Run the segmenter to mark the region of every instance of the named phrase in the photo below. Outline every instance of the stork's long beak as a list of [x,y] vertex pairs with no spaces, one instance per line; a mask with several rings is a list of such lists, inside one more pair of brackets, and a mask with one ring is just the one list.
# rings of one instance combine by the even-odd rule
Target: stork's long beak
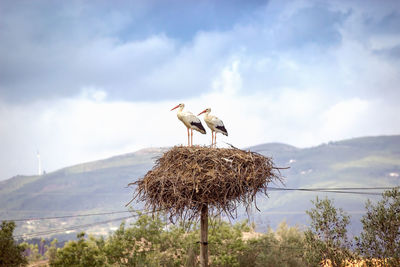
[[177,105],[177,106],[171,109],[171,111],[179,107],[181,105]]
[[197,115],[198,116],[206,112],[208,110],[203,110],[202,112]]

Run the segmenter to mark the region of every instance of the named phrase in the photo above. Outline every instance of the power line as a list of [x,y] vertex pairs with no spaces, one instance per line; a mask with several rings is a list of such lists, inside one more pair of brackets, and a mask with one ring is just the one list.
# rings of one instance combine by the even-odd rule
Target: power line
[[[313,192],[336,193],[349,194],[372,195],[382,195],[382,193],[376,192],[350,191],[348,190],[389,190],[397,187],[345,187],[323,188],[290,188],[272,187],[268,187],[267,191],[268,190],[273,191],[296,191]],[[138,210],[136,211],[123,210],[125,211],[114,211],[98,213],[88,213],[72,215],[65,215],[46,217],[32,217],[28,218],[6,219],[1,221],[13,221],[17,222],[28,221],[34,221],[55,219],[59,219],[80,217],[84,217],[95,216],[116,214],[141,211]]]
[[[346,188],[342,187],[330,188],[289,188],[269,187],[268,189],[272,191],[295,191],[314,192],[337,193],[352,194],[375,195],[382,195],[382,193],[375,192],[349,191],[350,190],[387,190],[396,188],[394,187],[354,187]],[[61,232],[94,226],[111,222],[118,221],[135,217],[139,216],[143,214],[153,213],[153,211],[138,214],[104,221],[88,224],[73,226],[66,228],[56,229],[28,234],[23,234],[15,237],[22,237],[52,234],[56,233]],[[115,211],[99,213],[90,213],[84,214],[70,215],[47,217],[42,217],[7,220],[9,221],[22,221],[39,220],[58,219],[78,217],[82,217],[102,215],[106,215],[123,213],[130,212],[142,212],[137,210],[138,211]]]
[[277,191],[294,191],[315,192],[336,193],[349,194],[370,195],[382,195],[382,193],[380,192],[372,192],[352,191],[347,191],[350,190],[367,190],[388,189],[392,189],[395,187],[388,187],[382,188],[384,187],[376,188],[284,188],[270,187],[266,190]]
[[45,231],[31,233],[18,235],[15,236],[16,238],[29,237],[44,235],[53,234],[67,231],[80,229],[107,223],[117,221],[128,219],[134,217],[133,215],[130,216],[122,217],[114,219],[98,222],[94,223],[78,225],[64,228],[56,229]]
[[276,191],[297,191],[312,192],[316,192],[333,193],[351,194],[366,195],[382,195],[382,193],[374,192],[358,192],[346,191],[328,190],[318,190],[300,189],[292,189],[289,188],[285,189],[281,189]]
[[[129,211],[128,209],[123,211],[114,211],[98,213],[91,213],[71,215],[67,215],[47,217],[36,217],[17,219],[8,219],[3,221],[29,221],[42,220],[59,219],[79,217],[97,216],[106,215],[125,213],[130,212],[141,212],[143,213],[107,220],[93,223],[77,225],[63,228],[31,233],[16,235],[16,238],[28,237],[32,237],[44,235],[54,234],[78,229],[91,227],[112,222],[124,220],[146,214],[153,213],[153,211],[144,212],[137,210]],[[268,190],[275,191],[295,191],[314,192],[337,193],[351,194],[374,195],[382,195],[382,193],[374,192],[366,192],[366,190],[387,190],[396,188],[394,187],[346,187],[324,188],[291,188],[269,187]],[[295,249],[292,247],[286,247],[289,249]],[[362,191],[353,191],[355,190],[364,190]],[[285,247],[280,246],[281,248]],[[161,210],[157,210],[156,212]]]
[[388,190],[396,188],[397,187],[335,187],[333,188],[310,188],[308,189],[325,190]]
[[[372,189],[381,190],[389,190],[397,187],[356,187],[352,188],[342,187],[338,187],[336,188],[309,188],[311,191],[311,189],[315,191],[316,190],[374,190]],[[51,194],[55,195],[57,194],[70,195],[69,193],[41,193],[41,195],[47,195]],[[101,195],[115,195],[112,193],[101,193]],[[15,194],[20,194],[27,195],[27,193],[12,193]],[[300,189],[295,189],[298,190],[303,190],[303,188],[298,188]],[[98,193],[94,193],[93,195],[99,195]],[[304,190],[308,190],[308,188],[304,188]],[[31,195],[37,195],[37,193],[35,193]],[[267,188],[270,189],[275,189],[273,188]]]
[[[48,230],[46,231],[32,233],[17,235],[15,236],[16,238],[29,237],[44,235],[52,234],[73,230],[90,227],[111,222],[118,221],[140,216],[146,214],[153,213],[153,211],[143,212],[139,211],[135,211],[137,212],[141,212],[140,214],[136,214],[124,217],[117,218],[98,222],[86,224],[78,225],[73,226],[64,228]],[[160,210],[156,210],[158,211],[154,211],[155,212],[162,211]]]
[[3,221],[13,221],[17,222],[22,221],[32,221],[41,220],[60,219],[66,218],[83,217],[94,216],[103,215],[107,215],[125,213],[130,212],[132,211],[126,210],[124,211],[115,211],[99,213],[89,213],[85,214],[67,215],[58,216],[48,217],[33,217],[29,218],[11,219],[6,219]]

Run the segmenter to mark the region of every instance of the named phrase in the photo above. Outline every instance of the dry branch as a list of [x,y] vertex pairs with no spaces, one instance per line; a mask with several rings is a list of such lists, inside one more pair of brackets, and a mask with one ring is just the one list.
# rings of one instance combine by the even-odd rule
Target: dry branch
[[132,200],[144,201],[146,208],[154,211],[163,210],[170,214],[171,220],[178,218],[185,220],[195,219],[200,213],[203,204],[207,204],[211,212],[224,212],[233,218],[237,208],[242,203],[247,211],[259,191],[267,196],[267,187],[270,182],[277,181],[283,182],[278,168],[275,167],[271,159],[255,152],[245,151],[239,149],[213,148],[196,146],[190,147],[176,146],[165,152],[163,156],[157,160],[155,166],[141,179],[129,184],[137,187]]

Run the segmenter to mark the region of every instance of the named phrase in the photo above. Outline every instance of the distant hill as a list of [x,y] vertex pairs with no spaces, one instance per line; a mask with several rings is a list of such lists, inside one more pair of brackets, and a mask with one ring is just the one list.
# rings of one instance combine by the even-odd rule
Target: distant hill
[[[102,160],[76,165],[39,176],[18,176],[0,182],[0,218],[4,219],[49,216],[93,212],[124,210],[126,204],[132,197],[132,188],[126,188],[127,184],[142,176],[153,166],[154,162],[168,148],[151,148]],[[400,186],[400,136],[379,136],[358,138],[328,143],[309,148],[297,148],[289,145],[277,143],[264,144],[246,148],[272,158],[277,165],[283,167],[290,166],[289,170],[282,170],[287,188],[353,187]],[[275,227],[280,221],[285,220],[290,224],[308,224],[304,211],[311,207],[310,199],[315,199],[315,195],[333,197],[337,206],[351,213],[353,219],[352,232],[357,233],[360,228],[359,219],[364,209],[364,203],[367,198],[374,200],[378,197],[361,195],[287,191],[271,191],[270,198],[261,197],[257,198],[257,205],[261,212],[253,211],[250,219],[255,221],[260,230],[265,230],[267,226]],[[17,229],[17,234],[57,228],[61,225],[78,224],[100,221],[110,217],[94,217],[76,218],[68,220],[53,220],[23,223]],[[112,225],[108,224],[93,231],[107,233]],[[238,214],[239,219],[248,218],[243,211]],[[140,209],[141,204],[134,207]]]
[[[276,163],[281,166],[291,166],[288,170],[281,173],[286,177],[285,184],[287,188],[323,188],[346,187],[387,187],[400,185],[400,136],[382,136],[378,137],[366,137],[328,143],[309,148],[299,149],[282,144],[267,144],[249,148],[267,156],[272,156]],[[351,194],[317,193],[309,192],[290,192],[271,192],[269,199],[261,198],[258,203],[262,211],[255,215],[255,220],[258,225],[269,224],[274,226],[283,219],[291,223],[307,224],[307,216],[303,213],[313,205],[309,202],[317,196],[334,198],[336,206],[341,207],[352,215],[352,233],[360,232],[361,227],[359,220],[364,210],[365,202],[368,198],[374,201],[380,197]]]
[[152,167],[154,159],[161,155],[167,148],[162,148],[156,149],[152,148],[93,162],[85,163],[66,168],[39,176],[17,176],[7,180],[0,182],[0,206],[3,213],[7,210],[11,210],[16,211],[20,215],[28,213],[34,216],[38,215],[49,214],[61,211],[73,211],[99,209],[121,209],[129,200],[132,190],[126,188],[128,183],[144,175],[146,171]]

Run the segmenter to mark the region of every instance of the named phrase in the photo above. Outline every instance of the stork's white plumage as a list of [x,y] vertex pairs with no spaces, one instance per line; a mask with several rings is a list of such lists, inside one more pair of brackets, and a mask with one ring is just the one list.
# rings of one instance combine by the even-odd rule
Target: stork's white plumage
[[216,146],[216,133],[218,132],[228,136],[228,133],[222,121],[218,118],[216,116],[210,115],[211,109],[212,108],[208,108],[198,114],[198,116],[204,113],[205,113],[204,118],[204,120],[209,128],[211,129],[212,133],[212,142],[211,146]]
[[[206,131],[201,122],[199,118],[194,115],[190,112],[186,111],[183,111],[183,108],[186,106],[182,103],[171,109],[171,111],[177,108],[179,108],[177,112],[177,115],[178,119],[182,121],[187,128],[188,138],[188,146],[192,146],[193,144],[193,129],[203,134],[206,134]],[[191,134],[189,134],[189,133],[189,128],[191,132]]]

